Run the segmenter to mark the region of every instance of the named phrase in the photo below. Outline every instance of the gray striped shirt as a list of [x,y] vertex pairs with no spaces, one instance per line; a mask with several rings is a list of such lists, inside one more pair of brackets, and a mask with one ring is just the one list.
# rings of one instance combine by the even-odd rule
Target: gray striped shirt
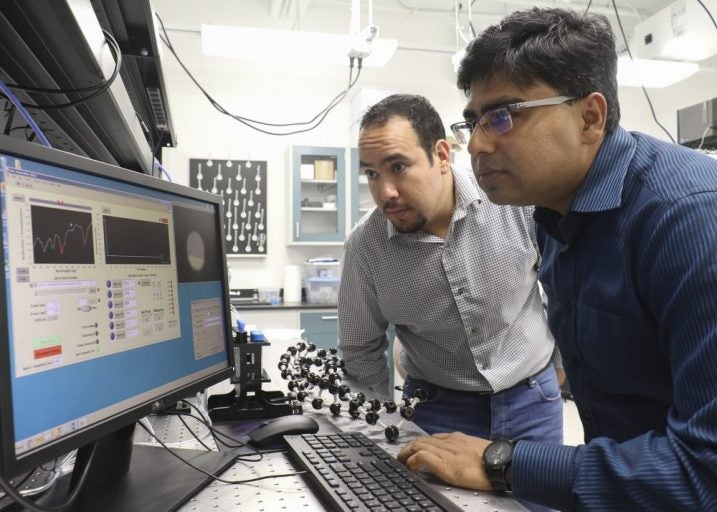
[[339,344],[349,373],[371,392],[383,399],[389,398],[386,329],[392,323],[403,347],[400,362],[411,376],[451,389],[487,392],[497,392],[512,386],[543,368],[551,358],[554,342],[546,322],[537,282],[538,255],[535,243],[532,209],[491,204],[479,188],[471,172],[454,169],[455,207],[445,240],[422,231],[406,234],[399,233],[378,208],[368,213],[350,233],[345,243],[341,286],[338,300]]

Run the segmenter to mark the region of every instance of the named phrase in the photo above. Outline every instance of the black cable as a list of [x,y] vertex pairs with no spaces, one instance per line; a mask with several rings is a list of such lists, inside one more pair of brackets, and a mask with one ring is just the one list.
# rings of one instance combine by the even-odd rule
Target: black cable
[[55,506],[41,506],[21,495],[4,477],[0,476],[0,487],[5,491],[6,495],[20,505],[33,512],[62,512],[68,509],[76,500],[86,480],[89,473],[89,469],[94,458],[96,450],[96,443],[93,443],[91,449],[87,462],[77,483],[65,503]]
[[588,13],[591,7],[592,3],[593,0],[589,0],[589,1],[583,13],[584,15]]
[[[187,415],[202,423],[207,427],[214,437],[217,446],[222,445],[231,449],[244,447],[253,450],[254,454],[238,455],[235,458],[247,462],[258,462],[262,460],[264,454],[281,452],[285,452],[285,449],[273,450],[258,450],[252,446],[245,443],[216,429],[206,418],[200,409],[190,402],[185,400],[181,400],[194,409],[200,414],[201,418],[195,416],[188,413],[178,412],[171,412],[166,414],[181,415]],[[230,444],[216,437],[221,436],[232,441],[237,444]],[[244,457],[258,455],[259,459],[247,459]]]
[[305,471],[300,471],[292,473],[269,475],[243,480],[227,480],[214,475],[191,463],[173,451],[163,442],[152,433],[144,424],[140,422],[139,425],[152,437],[173,456],[199,472],[217,481],[228,484],[243,484],[268,479],[275,478],[299,476],[306,473]]
[[[213,451],[211,447],[204,443],[202,439],[195,433],[187,423],[183,416],[184,415],[178,415],[179,419],[195,440],[199,443],[208,451]],[[191,415],[189,417],[196,419],[198,419]]]
[[[14,127],[9,130],[9,133],[6,133],[6,135],[13,132],[14,131],[20,130],[24,130],[26,131],[32,128],[28,125],[23,125],[25,126],[18,126]],[[26,135],[27,137],[27,132]]]
[[[329,112],[341,102],[351,88],[356,82],[360,73],[362,59],[359,59],[359,73],[353,81],[351,80],[353,68],[353,59],[350,60],[349,86],[335,97],[329,104],[309,121],[285,123],[273,123],[265,122],[233,114],[228,111],[211,96],[197,81],[183,63],[172,47],[171,42],[160,36],[162,40],[187,74],[204,95],[213,107],[223,114],[251,128],[266,134],[280,136],[306,132],[314,129],[321,124]],[[318,116],[322,116],[317,123],[309,128],[282,133],[269,131],[252,125],[251,123],[276,127],[284,127],[310,124],[316,120]]]
[[165,130],[160,128],[158,131],[157,140],[155,144],[153,145],[152,154],[152,160],[153,164],[156,159],[157,159],[157,155],[162,142],[162,139],[165,132]]
[[6,105],[10,105],[10,108],[6,109],[7,114],[5,126],[4,130],[4,134],[7,135],[12,131],[12,126],[16,110],[14,106],[8,101],[6,101]]
[[37,470],[39,468],[34,468],[28,472],[19,482],[14,483],[14,487],[20,492],[22,487],[34,474]]
[[202,423],[215,434],[219,436],[223,437],[232,441],[237,444],[230,444],[218,438],[215,438],[218,443],[223,445],[228,448],[239,448],[243,447],[250,448],[259,454],[262,453],[249,445],[222,432],[214,428],[209,422],[187,413],[176,411],[174,412],[167,412],[167,414],[176,415],[188,415],[192,417],[196,420]]
[[[177,60],[181,66],[195,84],[207,98],[214,107],[222,113],[231,117],[235,117],[211,97],[192,75],[183,63],[174,49],[163,22],[159,15],[156,12],[155,15],[159,21],[162,31],[160,38]],[[281,127],[311,124],[322,114],[328,109],[333,108],[334,104],[338,98],[349,91],[345,90],[336,95],[327,106],[308,121],[285,123],[275,123],[265,122],[241,116],[237,120],[268,126]],[[351,76],[354,58],[350,57],[350,65],[349,90],[356,82],[359,76],[351,83]],[[359,59],[359,71],[360,73],[362,59]]]
[[[641,88],[648,103],[653,119],[656,123],[667,135],[674,144],[675,140],[669,132],[660,122],[657,117],[652,103],[645,86],[641,84]],[[634,61],[624,29],[621,20],[616,4],[615,0],[611,0],[611,1],[617,20],[626,48],[629,57],[634,63]]]
[[[111,76],[107,81],[100,85],[91,87],[95,91],[88,95],[76,100],[60,104],[53,104],[43,105],[22,103],[23,107],[45,110],[49,110],[60,109],[77,106],[97,97],[106,92],[116,79],[119,74],[122,64],[122,56],[120,46],[111,34],[107,31],[103,29],[103,33],[115,59],[116,65]],[[88,88],[83,88],[74,90],[57,90],[37,91],[44,92],[56,93],[62,91],[68,91],[62,93],[74,93]],[[29,91],[31,89],[21,88],[23,90]]]
[[704,4],[702,1],[703,0],[697,0],[697,1],[702,7],[704,9],[714,25],[717,30],[717,23],[709,10]]
[[[101,83],[83,87],[65,89],[61,88],[47,88],[7,83],[6,84],[9,88],[21,90],[27,92],[36,92],[48,94],[67,94],[87,92],[95,91],[107,86],[109,80]],[[103,31],[105,38],[111,40],[116,45],[114,49],[119,49],[119,45],[109,32],[103,29]]]
[[[348,90],[341,91],[331,100],[327,106],[316,114],[311,120],[298,122],[282,123],[276,123],[266,122],[242,116],[236,116],[230,113],[209,94],[196,80],[182,62],[176,53],[168,38],[166,31],[164,31],[164,36],[161,36],[162,41],[165,43],[185,71],[195,84],[215,108],[222,113],[239,121],[263,125],[265,126],[282,127],[305,125],[313,123],[318,117],[335,106],[335,103],[340,102],[348,91]],[[358,76],[352,82],[351,78],[353,70],[353,58],[350,58],[350,62],[349,89],[357,82]],[[359,61],[359,71],[360,69],[360,59]]]
[[[178,55],[172,44],[165,27],[163,21],[156,12],[155,15],[159,21],[161,30],[160,38],[175,58],[184,71],[216,110],[248,127],[265,134],[279,136],[284,136],[311,131],[320,125],[331,110],[337,106],[345,97],[357,81],[361,71],[362,59],[358,59],[358,73],[355,79],[352,80],[354,59],[350,57],[350,62],[349,83],[346,89],[339,93],[330,101],[328,105],[308,121],[284,123],[273,123],[257,120],[234,114],[228,111],[220,104],[205,90],[188,69]],[[268,130],[255,126],[255,124],[274,127],[284,127],[311,125],[316,121],[316,124],[302,129],[285,132],[277,132]]]
[[34,92],[48,94],[69,94],[95,91],[105,86],[106,82],[104,81],[101,83],[83,87],[65,89],[59,88],[50,88],[36,87],[17,84],[9,83],[5,83],[8,87],[26,92]]
[[189,401],[185,399],[181,399],[181,401],[197,412],[203,421],[202,422],[206,426],[211,434],[214,441],[218,447],[220,443],[215,434],[214,429],[209,418],[207,418],[202,410],[194,404]]

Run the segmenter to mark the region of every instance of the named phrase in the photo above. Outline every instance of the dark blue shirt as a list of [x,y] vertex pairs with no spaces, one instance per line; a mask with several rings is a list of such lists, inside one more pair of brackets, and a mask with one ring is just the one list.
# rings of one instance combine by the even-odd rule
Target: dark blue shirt
[[569,210],[564,216],[545,208],[536,208],[535,216],[543,258],[539,276],[548,297],[548,315],[585,430],[587,445],[577,447],[554,446],[526,441],[518,442],[513,463],[513,488],[515,495],[559,509],[602,510],[717,510],[717,160],[691,150],[619,128],[605,139]]

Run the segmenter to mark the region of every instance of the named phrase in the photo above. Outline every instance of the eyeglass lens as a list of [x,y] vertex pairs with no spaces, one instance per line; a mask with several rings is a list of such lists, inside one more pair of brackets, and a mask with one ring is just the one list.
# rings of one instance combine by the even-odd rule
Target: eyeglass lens
[[512,128],[512,120],[510,112],[506,108],[501,108],[487,113],[482,117],[484,118],[481,123],[481,126],[486,133],[494,132],[500,134],[504,133]]

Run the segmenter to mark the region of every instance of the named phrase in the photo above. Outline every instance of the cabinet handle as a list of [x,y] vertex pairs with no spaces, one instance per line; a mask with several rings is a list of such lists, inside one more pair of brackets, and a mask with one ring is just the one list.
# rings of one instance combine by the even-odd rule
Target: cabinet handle
[[295,224],[295,237],[297,240],[300,236],[300,224],[301,223],[297,222]]
[[335,315],[327,315],[325,316],[321,316],[321,320],[327,320],[325,321],[332,320],[337,320],[339,316]]

